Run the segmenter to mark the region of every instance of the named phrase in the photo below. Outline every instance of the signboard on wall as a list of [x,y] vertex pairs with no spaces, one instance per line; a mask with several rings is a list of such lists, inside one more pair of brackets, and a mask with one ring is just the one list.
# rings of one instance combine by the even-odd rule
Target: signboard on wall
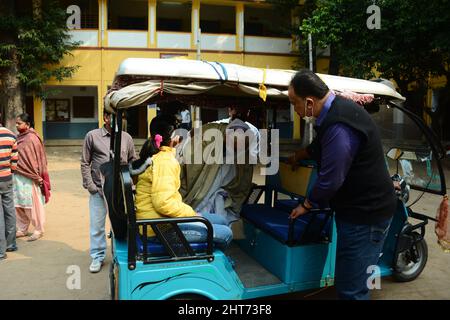
[[45,103],[46,117],[46,121],[53,122],[70,122],[70,99],[46,99]]

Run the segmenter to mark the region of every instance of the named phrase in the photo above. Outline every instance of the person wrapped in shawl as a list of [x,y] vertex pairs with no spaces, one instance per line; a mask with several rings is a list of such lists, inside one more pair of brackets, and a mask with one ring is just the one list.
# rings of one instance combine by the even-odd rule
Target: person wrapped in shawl
[[44,204],[47,203],[50,196],[50,184],[47,167],[47,160],[43,144],[41,139],[32,127],[32,122],[30,116],[25,113],[18,116],[16,120],[16,127],[19,132],[17,139],[18,157],[17,171],[14,176],[14,200],[16,209],[17,221],[16,237],[24,237],[28,235],[28,231],[31,221],[34,231],[27,239],[27,241],[34,241],[42,237],[44,232],[45,215]]
[[[194,138],[188,138],[182,152],[181,181],[180,193],[183,197],[183,201],[202,213],[212,212],[223,217],[230,227],[233,222],[240,221],[240,212],[252,188],[253,167],[257,160],[259,147],[257,142],[259,139],[257,129],[248,135],[253,138],[248,140],[243,149],[238,148],[235,139],[235,129],[239,135],[252,130],[244,115],[249,112],[244,107],[238,110],[243,112],[230,113],[230,119],[209,123],[202,126],[203,134],[211,130],[220,132],[227,142],[221,155],[217,155],[216,151],[210,152],[217,146],[215,139],[199,139],[201,143],[195,143]],[[195,154],[207,155],[200,163],[195,163]],[[227,163],[226,156],[233,157],[233,163]],[[241,155],[245,158],[244,164],[237,161]],[[217,158],[223,157],[224,163],[216,162]],[[251,157],[255,157],[252,162]]]

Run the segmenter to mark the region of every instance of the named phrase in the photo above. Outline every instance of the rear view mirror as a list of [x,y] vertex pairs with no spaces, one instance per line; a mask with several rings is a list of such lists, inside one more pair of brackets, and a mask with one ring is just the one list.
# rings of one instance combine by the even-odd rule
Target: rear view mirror
[[387,157],[393,160],[397,160],[400,159],[403,154],[403,151],[401,149],[397,148],[392,148],[386,153]]

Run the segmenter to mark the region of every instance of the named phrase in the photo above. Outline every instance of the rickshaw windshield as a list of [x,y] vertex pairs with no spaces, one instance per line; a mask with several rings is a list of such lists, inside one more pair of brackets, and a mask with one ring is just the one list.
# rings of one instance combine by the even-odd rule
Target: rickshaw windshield
[[391,174],[399,173],[411,187],[411,188],[420,192],[412,193],[408,205],[410,205],[416,201],[423,191],[438,194],[445,194],[445,183],[439,159],[439,149],[431,138],[424,125],[420,126],[411,116],[400,109],[391,105],[385,104],[380,106],[379,111],[371,114],[380,131],[385,155],[391,150],[396,149],[399,153],[399,157],[395,159],[385,156],[387,166]]

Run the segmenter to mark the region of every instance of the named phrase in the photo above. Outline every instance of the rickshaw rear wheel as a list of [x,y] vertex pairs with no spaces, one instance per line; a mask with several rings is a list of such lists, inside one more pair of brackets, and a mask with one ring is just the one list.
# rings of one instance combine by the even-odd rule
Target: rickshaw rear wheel
[[[399,254],[394,270],[393,277],[396,281],[401,282],[407,282],[415,280],[422,272],[427,262],[428,256],[428,247],[425,240],[423,238],[419,241],[409,249]],[[412,250],[416,250],[417,258],[416,262],[413,261],[412,256]],[[420,234],[414,233],[418,236]]]
[[198,294],[188,293],[184,293],[186,294],[181,294],[170,297],[168,300],[209,300],[208,298],[202,295]]

